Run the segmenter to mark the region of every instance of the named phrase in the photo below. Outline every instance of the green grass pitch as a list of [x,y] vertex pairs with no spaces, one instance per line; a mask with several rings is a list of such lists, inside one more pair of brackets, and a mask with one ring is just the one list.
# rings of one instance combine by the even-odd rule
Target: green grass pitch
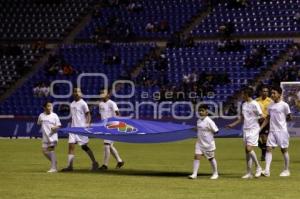
[[[300,139],[296,138],[291,139],[290,147],[291,167],[291,177],[281,178],[279,174],[283,166],[283,161],[279,149],[275,149],[271,170],[271,177],[267,178],[262,177],[258,179],[244,180],[240,178],[245,172],[245,165],[243,144],[241,138],[216,138],[217,149],[216,154],[221,178],[215,181],[209,180],[211,173],[209,162],[203,158],[201,162],[198,179],[194,180],[187,179],[187,175],[191,174],[195,139],[178,142],[159,144],[135,144],[119,143],[115,144],[126,163],[122,170],[114,170],[115,162],[111,157],[109,172],[89,172],[90,163],[88,158],[80,148],[76,147],[76,158],[74,164],[75,171],[71,173],[58,173],[50,174],[45,172],[49,169],[50,163],[41,155],[41,140],[29,139],[8,140],[4,139],[0,140],[0,199],[11,198],[35,198],[39,199],[46,198],[107,198],[120,199],[145,198],[154,199],[158,198],[169,199],[183,198],[228,199],[242,198],[253,199],[300,199],[300,155],[299,151]],[[60,169],[66,165],[67,153],[67,139],[61,139],[57,148],[58,164]],[[103,147],[102,140],[93,139],[89,143],[101,165],[103,155],[102,149]]]

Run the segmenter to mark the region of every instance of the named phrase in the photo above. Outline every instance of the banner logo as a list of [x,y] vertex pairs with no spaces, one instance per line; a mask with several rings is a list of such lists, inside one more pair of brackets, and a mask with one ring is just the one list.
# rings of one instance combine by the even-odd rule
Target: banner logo
[[129,133],[137,132],[139,130],[133,126],[130,125],[124,122],[118,121],[111,121],[106,124],[106,128],[109,129],[116,129],[120,132]]

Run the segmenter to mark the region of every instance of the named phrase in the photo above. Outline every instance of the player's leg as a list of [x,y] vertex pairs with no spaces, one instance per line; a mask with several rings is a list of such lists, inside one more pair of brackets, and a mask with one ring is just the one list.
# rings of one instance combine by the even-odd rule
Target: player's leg
[[193,167],[193,171],[192,175],[188,176],[190,180],[191,179],[196,179],[198,174],[198,172],[200,165],[200,159],[202,155],[203,154],[195,154],[194,156]]
[[288,148],[281,148],[281,151],[283,155],[284,159],[284,168],[280,175],[282,177],[286,177],[290,176],[289,166],[290,160],[289,154],[288,152]]
[[85,151],[88,155],[92,162],[92,166],[91,170],[94,171],[96,171],[98,169],[99,165],[94,156],[93,151],[89,148],[87,144],[82,144],[84,145],[81,145],[82,150]]
[[51,158],[48,150],[47,149],[47,144],[44,144],[43,142],[42,151],[43,155],[50,161],[51,161]]
[[249,132],[246,130],[244,130],[243,135],[243,141],[245,146],[245,150],[246,164],[246,174],[241,177],[244,179],[252,178],[253,177],[252,174],[251,170],[252,166],[252,159],[249,152],[248,153],[247,147],[249,144],[248,145],[250,138],[250,132]]
[[247,151],[249,154],[253,162],[255,163],[256,169],[255,177],[260,177],[261,175],[262,169],[261,165],[260,165],[255,152],[253,148],[258,146],[259,134],[260,128],[256,129],[251,130],[251,138],[249,144],[249,146],[247,146]]
[[252,172],[251,170],[253,161],[249,152],[250,151],[252,150],[250,146],[246,145],[245,148],[246,164],[246,174],[243,176],[241,177],[244,179],[252,178],[253,177]]
[[110,146],[110,151],[113,156],[117,161],[116,169],[117,167],[117,169],[122,167],[124,164],[124,162],[121,158],[116,148],[115,148],[113,143],[111,143]]
[[212,179],[218,179],[219,175],[218,174],[217,162],[215,158],[214,151],[208,151],[210,152],[206,152],[205,155],[209,161],[211,165],[212,169],[213,172],[211,177],[209,178]]
[[43,134],[42,139],[42,152],[45,157],[50,161],[51,161],[51,158],[48,150],[47,149],[49,145],[49,139],[48,134],[47,136],[44,132]]
[[264,176],[269,177],[270,175],[270,168],[272,160],[272,152],[273,148],[268,146],[267,147],[266,156],[265,160],[266,164],[265,169],[263,173]]
[[73,168],[73,163],[75,155],[75,145],[77,144],[73,143],[69,143],[68,150],[68,166],[69,168]]
[[55,145],[51,145],[53,146],[49,146],[47,150],[48,150],[51,158],[51,167],[49,171],[48,172],[50,173],[57,172],[57,162],[56,155],[54,149],[55,149]]
[[69,171],[73,171],[73,161],[75,157],[75,145],[77,142],[76,135],[71,133],[69,133],[68,146],[68,163],[67,167],[62,169],[61,171],[65,172]]
[[[259,135],[259,141],[258,145],[261,150],[261,161],[265,161],[265,157],[266,151],[267,146],[266,146],[269,130],[269,125],[268,125],[264,128],[263,128]],[[261,126],[261,123],[260,124]]]
[[75,152],[75,143],[69,143],[68,146],[68,163],[67,167],[62,169],[61,171],[65,172],[72,171],[73,171],[73,162],[75,155],[74,156]]
[[267,147],[265,159],[265,169],[262,173],[264,176],[269,177],[270,175],[270,168],[272,160],[272,151],[274,147],[278,146],[277,143],[275,136],[275,133],[274,132],[270,132],[268,135],[267,143]]
[[261,147],[260,145],[261,151],[261,161],[265,161],[265,158],[267,147],[266,145],[268,136],[266,133],[262,133],[260,136],[261,140]]
[[108,168],[109,161],[110,155],[110,143],[106,140],[104,140],[104,144],[103,148],[104,152],[103,161],[103,165],[98,169],[103,170],[107,170]]
[[193,171],[192,175],[188,176],[189,179],[196,179],[197,177],[198,172],[200,165],[200,159],[203,154],[199,145],[198,142],[196,142],[195,147],[195,152],[193,164]]
[[282,177],[286,177],[290,176],[289,166],[290,162],[290,159],[288,151],[289,141],[289,136],[288,132],[284,133],[279,134],[280,138],[278,139],[280,143],[279,144],[280,148],[281,146],[281,151],[283,155],[284,159],[284,168],[280,175]]
[[256,167],[256,170],[255,177],[260,177],[261,175],[262,169],[259,163],[255,152],[252,145],[246,145],[245,151],[246,150],[247,167],[247,173],[252,175],[251,172],[252,163],[253,161]]

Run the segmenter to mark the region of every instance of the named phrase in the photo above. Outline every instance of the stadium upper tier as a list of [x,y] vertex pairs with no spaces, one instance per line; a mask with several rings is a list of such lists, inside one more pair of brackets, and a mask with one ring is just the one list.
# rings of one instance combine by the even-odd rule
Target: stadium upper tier
[[208,16],[191,31],[192,35],[197,36],[214,36],[218,35],[220,26],[230,23],[234,30],[233,35],[267,35],[271,36],[278,35],[290,35],[300,32],[300,0],[270,0],[266,1],[256,0],[251,0],[244,6],[233,7],[229,5],[228,1],[221,1],[216,5]]
[[[118,34],[122,36],[129,33],[134,37],[159,38],[168,38],[174,33],[181,30],[188,23],[192,20],[194,16],[200,13],[204,8],[205,0],[150,0],[152,1],[145,0],[135,1],[135,4],[122,4],[115,6],[104,5],[95,11],[95,15],[91,22],[81,31],[77,38],[82,39],[89,39],[94,38],[98,33],[100,36],[113,37],[118,38]],[[147,27],[146,29],[147,24],[152,24]]]
[[89,9],[93,4],[94,0],[39,0],[1,0],[0,3],[1,10],[0,15],[1,20],[0,27],[0,40],[4,41],[11,40],[15,41],[16,40],[60,40],[64,38],[69,31],[73,29],[75,25]]

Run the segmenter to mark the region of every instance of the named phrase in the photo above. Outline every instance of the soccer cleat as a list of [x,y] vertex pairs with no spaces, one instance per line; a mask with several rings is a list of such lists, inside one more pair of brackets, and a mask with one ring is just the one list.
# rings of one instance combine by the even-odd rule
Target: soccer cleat
[[255,177],[257,178],[261,176],[262,172],[262,168],[260,167],[259,166],[256,170]]
[[219,177],[220,176],[216,173],[214,174],[209,178],[212,180],[218,179]]
[[98,170],[99,166],[98,162],[93,162],[92,166],[91,171],[95,171]]
[[266,177],[270,177],[270,172],[267,171],[263,171],[261,172],[262,176]]
[[197,179],[197,176],[195,175],[189,175],[188,178],[191,179]]
[[250,173],[245,174],[243,177],[242,175],[242,179],[252,179],[253,177],[254,176]]
[[280,177],[286,177],[290,176],[290,171],[288,170],[284,170],[280,173]]
[[58,171],[55,169],[51,168],[51,169],[46,172],[48,173],[56,173]]
[[64,168],[60,171],[63,172],[69,172],[73,171],[73,167],[69,167],[71,166]]
[[120,169],[123,165],[124,167],[125,162],[123,160],[122,162],[118,162],[115,168],[118,169]]
[[108,169],[109,168],[105,165],[103,165],[97,169],[104,171]]

